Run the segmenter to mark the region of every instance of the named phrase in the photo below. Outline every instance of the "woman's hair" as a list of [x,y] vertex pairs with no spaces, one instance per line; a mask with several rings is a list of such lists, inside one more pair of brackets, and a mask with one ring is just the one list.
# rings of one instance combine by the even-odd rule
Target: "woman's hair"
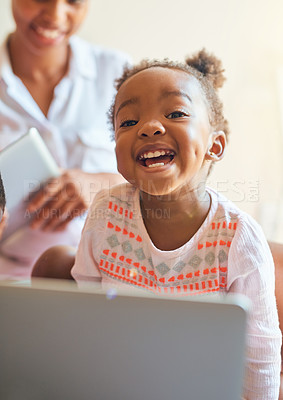
[[[146,59],[142,61],[138,64],[132,67],[126,67],[121,77],[116,80],[116,90],[118,91],[125,81],[136,74],[142,71],[150,68],[159,67],[180,70],[185,72],[195,77],[198,81],[202,90],[207,103],[209,114],[210,123],[216,131],[223,131],[228,139],[229,131],[228,123],[224,117],[223,112],[223,105],[216,90],[221,87],[225,81],[224,72],[221,61],[212,54],[209,54],[204,48],[198,52],[190,57],[187,57],[184,63],[174,62],[170,61],[167,59],[160,61],[156,60],[150,61]],[[114,113],[115,103],[114,101],[109,112],[109,117],[113,130],[114,126]]]
[[6,203],[5,193],[3,184],[2,180],[1,175],[0,173],[0,210],[3,211],[4,211],[4,210]]

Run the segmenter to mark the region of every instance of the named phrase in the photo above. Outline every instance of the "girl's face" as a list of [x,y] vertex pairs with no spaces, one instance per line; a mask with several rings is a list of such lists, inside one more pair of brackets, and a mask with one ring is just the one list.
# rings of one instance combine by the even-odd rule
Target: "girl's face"
[[[153,67],[140,72],[125,81],[119,90],[116,98],[114,116],[117,161],[119,172],[130,182],[144,192],[155,195],[165,195],[181,189],[190,190],[195,190],[205,181],[210,163],[216,153],[220,154],[220,146],[225,147],[225,138],[223,132],[214,132],[210,124],[207,108],[203,95],[198,82],[194,77],[182,71],[159,67]],[[214,151],[212,156],[209,151]]]
[[29,48],[37,51],[52,46],[64,44],[68,43],[69,37],[77,31],[82,23],[86,15],[88,7],[88,0],[12,0],[12,10],[16,25],[16,30],[15,34],[19,36]]

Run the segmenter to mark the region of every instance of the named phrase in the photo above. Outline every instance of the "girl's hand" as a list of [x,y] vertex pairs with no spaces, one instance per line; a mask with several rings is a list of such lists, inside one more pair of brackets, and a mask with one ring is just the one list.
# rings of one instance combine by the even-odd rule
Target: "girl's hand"
[[75,169],[65,171],[58,177],[53,179],[45,185],[45,187],[36,194],[27,207],[27,211],[35,214],[31,223],[31,227],[35,229],[41,229],[45,231],[62,231],[72,219],[84,213],[89,206],[91,201],[90,194],[91,182],[90,178],[93,179],[94,174],[88,174]]

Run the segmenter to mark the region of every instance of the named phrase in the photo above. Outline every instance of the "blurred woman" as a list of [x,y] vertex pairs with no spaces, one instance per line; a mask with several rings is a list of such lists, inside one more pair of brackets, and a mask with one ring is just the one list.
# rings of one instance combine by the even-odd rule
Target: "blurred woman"
[[0,49],[0,149],[15,141],[31,127],[36,127],[62,171],[61,176],[50,182],[38,192],[30,194],[27,211],[35,216],[31,224],[4,241],[0,247],[0,275],[29,275],[33,261],[45,250],[56,243],[77,246],[84,220],[84,214],[97,191],[121,181],[116,169],[114,145],[111,141],[107,123],[107,111],[114,95],[113,82],[120,74],[125,64],[129,62],[129,57],[119,52],[92,45],[73,35],[78,31],[88,12],[89,0],[10,0],[16,28],[6,39]]

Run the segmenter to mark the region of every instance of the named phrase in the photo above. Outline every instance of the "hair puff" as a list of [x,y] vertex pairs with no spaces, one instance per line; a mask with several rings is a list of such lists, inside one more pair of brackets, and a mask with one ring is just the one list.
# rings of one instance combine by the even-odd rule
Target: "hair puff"
[[215,89],[222,88],[223,84],[226,79],[224,75],[224,71],[221,60],[220,60],[212,54],[207,52],[205,49],[203,49],[189,57],[185,60],[188,65],[202,73],[211,83]]

